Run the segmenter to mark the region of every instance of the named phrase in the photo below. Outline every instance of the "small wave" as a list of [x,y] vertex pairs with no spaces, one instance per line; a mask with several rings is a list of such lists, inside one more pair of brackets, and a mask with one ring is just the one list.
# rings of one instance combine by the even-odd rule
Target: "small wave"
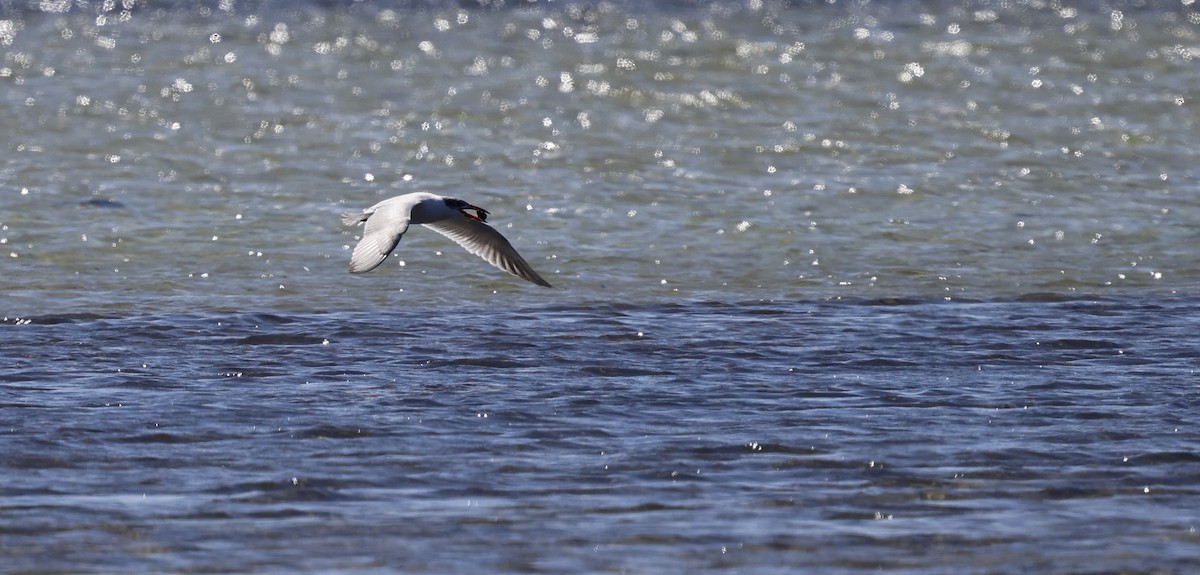
[[298,438],[334,439],[343,438],[355,438],[368,437],[372,435],[369,430],[365,430],[360,427],[345,427],[330,425],[320,425],[294,432],[291,435]]
[[629,377],[652,376],[668,376],[673,374],[667,372],[654,370],[624,367],[602,366],[588,366],[580,369],[583,374],[605,377]]
[[484,357],[469,357],[465,358],[457,358],[445,360],[438,360],[430,359],[423,362],[423,365],[430,367],[447,367],[460,366],[494,368],[509,369],[538,367],[538,365],[504,358]]
[[328,341],[326,338],[299,334],[263,334],[249,336],[239,339],[238,343],[242,345],[320,345]]
[[116,200],[105,198],[92,198],[78,203],[79,206],[106,209],[124,209],[126,208],[125,204]]
[[1040,342],[1040,345],[1061,349],[1074,349],[1078,350],[1101,349],[1116,349],[1122,347],[1118,344],[1113,342],[1102,340],[1076,339],[1067,338]]

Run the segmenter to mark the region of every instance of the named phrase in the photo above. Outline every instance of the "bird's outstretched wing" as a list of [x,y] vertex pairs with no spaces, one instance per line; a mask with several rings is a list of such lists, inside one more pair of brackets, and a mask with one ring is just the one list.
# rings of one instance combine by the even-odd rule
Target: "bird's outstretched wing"
[[362,238],[353,251],[349,267],[350,273],[365,273],[379,266],[397,246],[403,235],[408,230],[412,204],[404,202],[384,202],[361,214],[347,214],[343,216],[343,224],[356,225],[360,222],[365,222]]
[[446,219],[423,225],[451,239],[470,252],[480,257],[494,266],[523,279],[544,287],[553,287],[550,283],[543,279],[519,254],[502,234],[488,224],[461,216]]

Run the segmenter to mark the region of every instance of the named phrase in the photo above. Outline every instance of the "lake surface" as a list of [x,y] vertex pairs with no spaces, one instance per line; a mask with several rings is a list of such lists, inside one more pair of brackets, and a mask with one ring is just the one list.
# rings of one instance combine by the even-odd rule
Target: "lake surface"
[[[1189,573],[1200,561],[1200,376],[1200,192],[1197,147],[1200,14],[1191,3],[1115,2],[1088,8],[1036,2],[426,3],[75,3],[0,3],[0,573]],[[490,221],[556,289],[542,289],[493,268],[429,229],[410,229],[392,259],[368,275],[346,273],[358,230],[341,226],[340,215],[413,190],[456,196],[491,210]]]

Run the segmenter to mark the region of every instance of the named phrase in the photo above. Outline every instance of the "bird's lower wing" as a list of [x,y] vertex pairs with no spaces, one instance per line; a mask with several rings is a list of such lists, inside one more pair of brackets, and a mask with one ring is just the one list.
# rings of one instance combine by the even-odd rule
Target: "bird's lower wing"
[[396,247],[409,226],[409,208],[402,206],[383,206],[367,216],[362,237],[352,253],[349,269],[350,273],[365,273],[379,266]]
[[544,287],[553,287],[550,283],[543,279],[519,254],[502,234],[487,224],[464,217],[455,217],[423,225],[451,239],[470,252],[480,257],[494,266],[523,279]]

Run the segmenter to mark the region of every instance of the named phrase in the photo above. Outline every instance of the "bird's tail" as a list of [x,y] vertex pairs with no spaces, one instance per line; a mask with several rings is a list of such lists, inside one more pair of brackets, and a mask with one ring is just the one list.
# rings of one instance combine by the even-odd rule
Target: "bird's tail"
[[356,226],[367,220],[370,214],[363,212],[347,212],[342,214],[341,220],[344,225],[349,226]]

